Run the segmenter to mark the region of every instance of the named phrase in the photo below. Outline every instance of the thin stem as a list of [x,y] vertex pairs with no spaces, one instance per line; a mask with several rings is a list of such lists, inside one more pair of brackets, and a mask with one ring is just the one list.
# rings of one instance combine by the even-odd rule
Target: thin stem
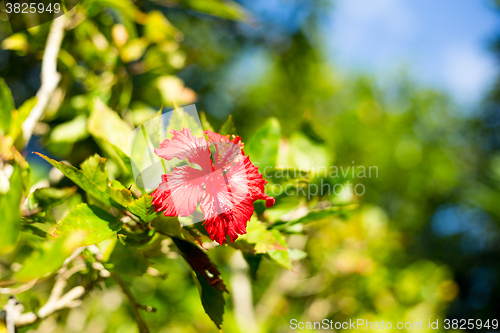
[[124,293],[128,298],[133,310],[136,321],[138,325],[139,331],[141,333],[149,333],[150,331],[147,325],[139,313],[139,309],[149,312],[156,312],[156,309],[149,306],[143,305],[136,301],[136,300],[127,284],[117,274],[111,273],[112,278],[116,281],[121,288]]

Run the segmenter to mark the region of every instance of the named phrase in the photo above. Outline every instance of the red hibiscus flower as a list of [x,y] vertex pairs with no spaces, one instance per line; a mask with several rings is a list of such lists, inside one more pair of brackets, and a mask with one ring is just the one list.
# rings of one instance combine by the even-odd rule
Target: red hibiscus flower
[[[187,159],[190,163],[199,166],[197,168],[186,165],[176,167],[169,173],[162,176],[162,181],[157,189],[152,193],[153,203],[157,212],[164,211],[164,216],[189,216],[194,212],[199,204],[205,219],[204,225],[211,239],[222,245],[225,241],[228,234],[232,243],[240,235],[245,234],[247,223],[254,211],[253,203],[257,200],[261,199],[266,201],[266,206],[270,207],[274,204],[275,200],[264,193],[264,186],[267,182],[263,179],[256,166],[251,163],[249,156],[245,156],[242,149],[243,145],[239,136],[231,138],[209,131],[205,131],[208,141],[205,137],[199,138],[192,135],[189,128],[181,131],[172,130],[173,138],[164,140],[155,151],[158,156],[167,160],[175,158],[182,160]],[[211,153],[210,147],[215,148]]]

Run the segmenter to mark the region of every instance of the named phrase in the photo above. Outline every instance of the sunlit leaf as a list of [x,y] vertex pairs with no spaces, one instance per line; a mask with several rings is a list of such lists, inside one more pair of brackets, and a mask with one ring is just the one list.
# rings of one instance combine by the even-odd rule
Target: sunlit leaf
[[125,153],[118,147],[112,144],[108,141],[104,141],[111,147],[112,150],[116,155],[121,166],[124,170],[128,172],[129,175],[133,175],[133,171],[132,169],[130,157]]
[[214,132],[214,128],[212,126],[209,122],[206,116],[205,112],[200,112],[200,119],[202,127],[204,131],[209,130],[213,132]]
[[276,165],[281,134],[280,124],[276,118],[269,118],[261,128],[257,130],[247,142],[245,142],[245,153],[251,157],[252,162],[258,166],[262,173],[267,168],[273,167]]
[[187,0],[188,6],[194,10],[228,19],[237,20],[243,20],[247,19],[248,15],[242,7],[237,3],[233,1],[202,0]]
[[171,139],[173,135],[170,131],[173,130],[181,131],[184,127],[185,128],[191,129],[191,133],[196,137],[200,137],[203,135],[203,131],[199,124],[189,113],[185,111],[181,108],[178,108],[171,111],[171,116],[167,130],[167,138]]
[[303,170],[312,171],[320,167],[329,165],[334,156],[332,151],[328,150],[326,146],[322,144],[314,142],[302,133],[296,131],[287,142],[283,141],[281,144],[279,151],[277,165],[284,168],[291,167]]
[[148,46],[149,45],[147,40],[143,38],[139,38],[131,41],[124,47],[121,53],[122,60],[127,63],[139,60],[142,57]]
[[72,166],[61,162],[56,161],[45,156],[39,153],[36,153],[40,156],[62,172],[62,173],[90,195],[95,198],[106,204],[111,204],[110,200],[110,196],[106,193],[100,190],[83,172]]
[[73,233],[80,233],[84,235],[84,238],[81,243],[81,246],[87,246],[95,244],[115,235],[117,231],[121,228],[122,223],[116,218],[110,214],[98,207],[88,205],[84,203],[77,206],[66,215],[58,224],[54,233],[55,237],[60,237],[70,235]]
[[39,250],[37,250],[25,260],[24,264],[20,271],[15,274],[15,279],[19,281],[24,282],[39,278],[55,272],[61,267],[64,262],[81,244],[83,235],[78,233],[74,233],[66,237],[62,237],[54,241],[47,241],[43,243],[43,247]]
[[9,180],[10,184],[10,188],[6,194],[0,194],[0,211],[2,216],[0,223],[0,256],[13,250],[19,235],[20,223],[19,225],[20,211],[20,205],[22,197],[22,184],[21,173],[18,167],[16,165]]
[[[291,263],[286,242],[283,236],[278,230],[268,230],[267,227],[254,216],[253,216],[247,224],[247,233],[239,237],[235,244],[239,248],[245,251],[251,250],[254,253],[266,254],[273,260],[283,267],[291,270]],[[245,243],[253,245],[253,247],[248,247]]]
[[11,119],[11,115],[15,108],[15,107],[11,92],[9,88],[5,82],[3,78],[0,78],[0,132],[6,134],[9,129]]
[[12,50],[19,51],[23,54],[27,52],[29,48],[29,46],[26,34],[22,32],[20,32],[12,35],[2,40],[1,45],[2,49],[7,50]]
[[104,191],[106,190],[108,183],[108,176],[106,168],[106,159],[101,157],[97,153],[84,161],[81,165],[81,169],[84,174],[97,186],[99,190]]
[[336,217],[343,213],[351,211],[357,208],[359,206],[356,204],[349,204],[351,205],[339,206],[335,206],[320,210],[312,210],[306,215],[298,219],[293,220],[286,222],[278,222],[273,225],[272,228],[277,229],[284,229],[291,226],[298,224],[305,224],[310,222],[319,221],[323,219]]
[[287,247],[287,244],[284,236],[277,230],[273,229],[271,232],[274,238],[283,249],[270,249],[266,252],[268,256],[283,267],[287,269],[292,269],[291,261]]
[[128,139],[129,135],[132,131],[132,128],[115,112],[103,103],[100,99],[96,98],[94,102],[90,117],[88,121],[88,130],[92,136],[105,140],[117,147],[123,152],[128,155]]
[[31,111],[37,102],[37,97],[32,97],[34,98],[29,99],[22,104],[17,110],[13,112],[9,130],[9,134],[14,141],[18,138],[22,131],[22,125],[23,123],[29,115]]
[[67,187],[65,188],[39,188],[35,190],[32,194],[39,206],[44,207],[56,206],[63,203],[73,195],[76,191],[78,187]]
[[72,120],[58,125],[54,127],[50,135],[50,142],[64,142],[73,143],[87,138],[89,134],[87,130],[87,116],[81,115],[76,117]]
[[147,223],[151,221],[156,215],[155,209],[152,203],[152,197],[146,194],[141,197],[135,200],[128,205],[128,210],[135,215],[140,218],[143,222]]
[[236,135],[236,129],[231,115],[230,114],[228,118],[225,122],[221,127],[219,131],[220,134],[225,135]]
[[144,28],[144,33],[146,38],[155,43],[160,43],[166,40],[171,39],[180,40],[183,38],[183,34],[171,24],[163,14],[159,11],[154,10],[154,11],[149,12],[146,21]]
[[113,180],[110,185],[106,188],[106,192],[110,195],[111,198],[121,206],[126,208],[133,200],[133,196],[130,190],[125,187],[119,182],[115,180]]

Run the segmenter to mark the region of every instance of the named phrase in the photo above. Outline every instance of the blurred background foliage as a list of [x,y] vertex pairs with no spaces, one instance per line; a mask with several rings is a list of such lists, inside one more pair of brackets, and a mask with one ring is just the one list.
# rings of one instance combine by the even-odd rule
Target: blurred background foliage
[[[76,166],[97,152],[105,157],[109,178],[127,183],[127,177],[118,160],[97,141],[89,123],[98,97],[133,128],[152,118],[161,107],[172,108],[172,101],[185,105],[195,103],[216,130],[231,116],[237,133],[242,136],[251,157],[264,166],[311,168],[308,183],[322,186],[326,192],[330,186],[348,181],[364,184],[366,191],[362,196],[323,194],[308,198],[276,192],[277,204],[265,212],[268,223],[283,226],[293,263],[290,271],[263,260],[252,281],[251,308],[246,307],[246,268],[232,247],[214,247],[208,251],[229,287],[223,328],[228,332],[289,332],[289,320],[318,321],[326,317],[335,321],[362,318],[378,321],[424,321],[437,318],[492,318],[500,312],[499,259],[500,183],[500,84],[495,84],[490,95],[472,115],[464,115],[451,96],[417,84],[404,74],[383,85],[370,75],[342,76],[326,59],[318,25],[331,2],[322,0],[290,1],[276,12],[261,1],[156,1],[82,0],[71,15],[73,25],[67,30],[58,59],[58,70],[63,77],[26,150],[31,169],[31,184],[62,187],[73,185],[68,179],[59,179],[48,163],[30,152],[39,151]],[[218,330],[205,314],[189,267],[167,241],[162,242],[159,255],[148,257],[165,279],[148,275],[127,278],[138,301],[157,308],[158,312],[143,314],[153,332],[214,332]],[[89,294],[82,306],[43,321],[38,328],[23,329],[32,332],[138,332],[128,301],[116,284],[106,283]],[[6,81],[18,108],[36,93],[40,85],[41,60],[50,23],[12,35],[3,16],[0,31],[0,76]],[[315,170],[315,166],[377,166],[378,173],[367,179],[349,175],[333,178]],[[303,216],[303,209],[326,207],[359,202],[359,208],[338,216],[318,215],[306,224],[286,224]],[[281,137],[278,154],[269,161],[258,144],[250,139],[255,132],[267,137]],[[36,308],[49,290],[42,286],[18,295],[27,308]],[[55,222],[82,200],[80,190],[52,212]],[[269,193],[285,180],[270,175]],[[0,305],[7,302],[6,296],[0,296]]]

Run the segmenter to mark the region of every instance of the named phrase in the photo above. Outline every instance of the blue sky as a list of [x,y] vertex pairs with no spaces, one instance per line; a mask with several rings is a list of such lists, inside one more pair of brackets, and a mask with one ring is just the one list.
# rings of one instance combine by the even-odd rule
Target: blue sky
[[377,74],[377,77],[391,76],[404,69],[420,82],[448,91],[460,102],[470,104],[477,102],[487,89],[497,72],[493,56],[488,49],[489,43],[500,30],[500,17],[489,0],[337,0],[324,26],[327,53],[337,67],[343,68],[346,72],[357,71]]

